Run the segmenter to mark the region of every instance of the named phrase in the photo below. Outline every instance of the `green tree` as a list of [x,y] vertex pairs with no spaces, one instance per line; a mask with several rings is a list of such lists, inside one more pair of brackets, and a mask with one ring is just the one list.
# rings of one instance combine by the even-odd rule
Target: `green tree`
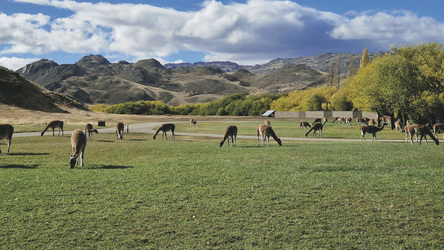
[[424,118],[430,120],[438,118],[444,119],[443,103],[441,98],[444,91],[443,79],[439,69],[442,69],[442,60],[439,58],[444,58],[441,44],[431,43],[401,47],[393,47],[392,52],[374,60],[365,67],[359,69],[357,75],[347,78],[346,85],[348,93],[348,99],[352,101],[355,108],[362,110],[374,111],[382,114],[404,119],[411,119]]

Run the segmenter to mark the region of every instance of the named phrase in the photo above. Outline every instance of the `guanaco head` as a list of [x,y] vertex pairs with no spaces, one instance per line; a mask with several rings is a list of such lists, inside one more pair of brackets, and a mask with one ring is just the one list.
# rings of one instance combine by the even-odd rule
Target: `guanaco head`
[[71,153],[70,158],[70,160],[69,160],[71,168],[74,168],[77,163],[78,155],[77,153],[74,157]]
[[282,143],[280,138],[276,138],[276,140],[280,147],[281,145],[282,147]]

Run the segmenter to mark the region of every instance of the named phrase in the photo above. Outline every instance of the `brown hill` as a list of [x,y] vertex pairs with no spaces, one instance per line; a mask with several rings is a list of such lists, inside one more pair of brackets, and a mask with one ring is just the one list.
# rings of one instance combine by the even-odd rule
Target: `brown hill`
[[[253,73],[244,69],[239,69],[234,72],[225,72],[218,67],[212,66],[167,68],[154,59],[147,59],[132,63],[122,61],[115,63],[111,63],[105,58],[99,55],[90,55],[84,57],[75,64],[65,64],[59,65],[55,62],[44,59],[25,66],[17,71],[21,75],[52,91],[71,96],[80,101],[87,104],[114,104],[131,101],[146,100],[160,100],[167,104],[172,105],[209,102],[220,99],[227,95],[238,93],[248,94],[271,93],[282,93],[317,85],[322,84],[324,74],[307,66],[289,66],[266,75]],[[232,65],[233,63],[224,62]]]
[[26,79],[14,72],[3,67],[0,67],[0,103],[25,109],[48,112],[61,113],[68,113],[67,109],[75,109],[88,110],[88,108],[72,98],[46,90],[46,89]]

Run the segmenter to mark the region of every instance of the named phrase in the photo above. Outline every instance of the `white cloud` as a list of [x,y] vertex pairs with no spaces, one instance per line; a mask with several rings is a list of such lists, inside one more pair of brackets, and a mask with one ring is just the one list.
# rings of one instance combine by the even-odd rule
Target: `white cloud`
[[391,44],[407,44],[425,41],[444,42],[444,24],[427,17],[419,17],[413,13],[404,11],[388,13],[384,12],[365,12],[359,13],[351,11],[343,15],[318,10],[301,6],[291,1],[251,0],[246,3],[223,4],[214,0],[204,2],[199,10],[186,12],[172,9],[155,7],[147,4],[119,4],[48,0],[14,0],[18,2],[25,2],[72,10],[73,15],[62,18],[54,18],[41,14],[34,15],[26,14],[7,15],[0,13],[0,44],[7,45],[0,53],[4,55],[15,53],[32,53],[36,55],[47,52],[62,51],[73,53],[82,53],[123,54],[128,57],[145,58],[163,58],[181,51],[202,51],[208,60],[230,60],[242,63],[260,62],[278,57],[293,57],[328,52],[358,52],[365,48],[376,51],[389,49]]
[[28,64],[39,60],[39,58],[26,58],[8,57],[0,57],[0,66],[2,66],[14,71]]

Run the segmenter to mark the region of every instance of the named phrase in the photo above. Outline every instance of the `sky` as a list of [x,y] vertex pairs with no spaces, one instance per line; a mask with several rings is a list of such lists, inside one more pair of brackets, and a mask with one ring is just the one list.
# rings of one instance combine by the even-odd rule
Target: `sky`
[[262,64],[276,58],[294,58],[304,56],[313,56],[324,53],[339,53],[343,52],[360,53],[366,48],[371,52],[389,51],[392,46],[402,46],[433,42],[444,44],[444,0],[373,0],[369,1],[341,0],[179,0],[1,0],[0,9],[0,65],[15,70],[42,58],[52,60],[59,64],[72,64],[89,54],[105,56],[111,63],[123,60],[134,62],[144,59],[155,58],[163,64],[171,62],[230,61],[245,65]]

